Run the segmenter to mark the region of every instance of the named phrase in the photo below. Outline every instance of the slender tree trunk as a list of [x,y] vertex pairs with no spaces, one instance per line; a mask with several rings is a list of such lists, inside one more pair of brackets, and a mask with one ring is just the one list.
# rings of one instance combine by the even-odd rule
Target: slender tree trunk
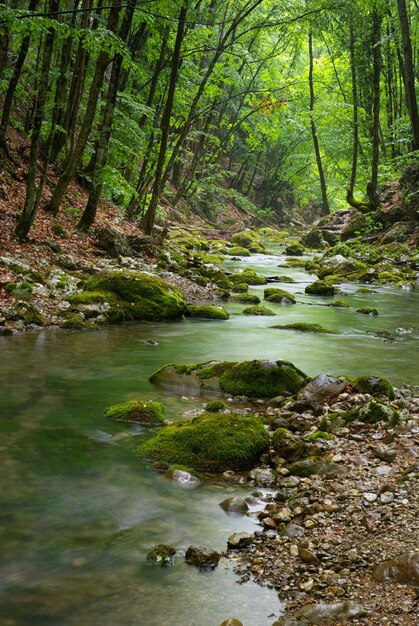
[[186,0],[181,9],[179,15],[178,25],[174,49],[173,53],[171,73],[167,98],[166,103],[161,122],[161,133],[160,148],[155,172],[152,196],[151,200],[144,218],[144,230],[146,234],[151,235],[154,227],[157,206],[161,193],[163,182],[163,174],[166,155],[171,114],[172,112],[180,59],[181,46],[183,41],[188,4],[188,0]]
[[313,82],[313,55],[312,34],[310,31],[308,40],[309,48],[309,80],[310,102],[310,120],[311,130],[317,165],[319,175],[322,199],[322,215],[327,215],[330,213],[327,195],[327,188],[324,173],[322,160],[314,117],[314,108],[315,98]]
[[[108,157],[109,145],[112,129],[112,121],[116,103],[119,82],[123,58],[121,54],[117,54],[113,62],[107,97],[100,134],[96,149],[94,162],[92,187],[85,210],[78,224],[80,230],[87,231],[93,223],[95,218],[98,204],[102,190],[103,184],[100,178],[101,173],[107,162]],[[136,0],[128,0],[128,5],[124,17],[119,35],[121,40],[125,42],[128,36],[131,25],[136,4]]]
[[[6,137],[7,129],[10,121],[10,117],[13,99],[20,77],[23,65],[26,58],[30,42],[30,35],[26,35],[22,40],[14,68],[12,76],[9,83],[4,102],[1,122],[0,127],[0,151],[3,151],[10,159]],[[39,0],[31,0],[28,9],[30,11],[35,11],[38,1]]]
[[[96,62],[95,70],[89,92],[84,119],[72,153],[67,160],[62,173],[55,188],[49,203],[49,209],[53,214],[57,214],[60,207],[69,184],[74,177],[81,162],[82,156],[92,127],[98,100],[104,77],[104,73],[109,61],[109,56],[107,51],[101,51]],[[111,32],[115,32],[118,22],[121,0],[113,0],[107,24],[107,29]]]
[[350,194],[352,195],[354,190],[357,171],[358,147],[359,128],[358,121],[358,104],[357,81],[356,71],[355,50],[355,42],[353,24],[351,19],[350,28],[350,49],[351,69],[352,89],[353,111],[353,151],[352,160],[351,177],[349,187]]
[[379,201],[377,193],[380,134],[380,86],[381,64],[381,50],[380,46],[382,17],[379,14],[375,6],[372,16],[372,38],[373,60],[373,112],[371,133],[372,139],[371,179],[367,186],[367,191],[370,202],[371,208],[376,209],[379,205]]
[[418,107],[415,88],[415,82],[413,56],[409,22],[405,0],[397,0],[398,11],[399,15],[403,48],[403,56],[404,80],[407,106],[410,120],[413,140],[412,150],[419,150],[419,120]]
[[[42,59],[41,72],[36,99],[35,105],[27,179],[25,204],[16,228],[16,235],[20,240],[24,240],[27,236],[35,218],[38,209],[42,191],[42,184],[40,184],[40,191],[36,192],[36,185],[37,163],[39,153],[41,129],[48,90],[49,74],[55,37],[55,30],[52,26],[46,35]],[[59,0],[51,0],[48,8],[51,13],[58,11],[59,4]]]

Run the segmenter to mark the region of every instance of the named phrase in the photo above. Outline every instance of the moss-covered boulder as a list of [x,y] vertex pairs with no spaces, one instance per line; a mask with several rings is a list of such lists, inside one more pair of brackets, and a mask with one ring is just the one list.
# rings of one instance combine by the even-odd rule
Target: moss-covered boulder
[[131,423],[135,423],[147,425],[161,424],[165,422],[164,413],[164,406],[162,403],[154,401],[143,401],[133,400],[122,403],[119,403],[106,408],[104,412],[105,417],[114,421],[118,421]]
[[218,412],[226,410],[228,407],[226,403],[221,400],[214,400],[207,403],[207,404],[205,408],[207,412]]
[[156,564],[167,566],[173,563],[173,557],[176,553],[176,549],[168,544],[159,544],[154,546],[151,551],[147,555],[147,560],[149,560]]
[[298,322],[294,323],[279,325],[275,325],[271,327],[277,329],[292,330],[302,332],[311,333],[334,334],[336,332],[327,329],[318,324],[314,323]]
[[23,301],[18,301],[15,306],[14,309],[17,318],[21,319],[27,324],[33,324],[41,327],[44,323],[44,319],[40,311],[33,304]]
[[243,309],[243,315],[267,316],[274,316],[276,315],[272,310],[267,307],[259,305],[254,305]]
[[245,293],[242,293],[238,294],[234,294],[234,295],[230,297],[230,302],[238,302],[243,303],[252,304],[256,305],[260,303],[260,299],[258,296],[251,294]]
[[260,419],[254,416],[245,416],[232,413],[228,414],[212,413],[207,412],[192,419],[181,420],[172,425],[163,427],[156,436],[141,445],[138,449],[138,453],[141,457],[164,463],[180,463],[196,469],[215,471],[250,469],[257,463],[261,455],[267,448],[269,444],[269,436]]
[[305,448],[306,447],[304,442],[298,435],[294,434],[283,428],[277,428],[273,434],[272,439],[272,443],[275,450],[279,455],[282,458],[292,462],[299,460],[304,456]]
[[378,314],[378,312],[376,308],[370,307],[361,307],[356,310],[356,312],[366,315],[371,316],[377,316]]
[[375,424],[379,422],[384,422],[392,425],[398,423],[400,419],[399,413],[392,407],[385,403],[374,400],[371,400],[354,413],[354,417],[362,422],[370,424]]
[[216,391],[234,395],[241,395],[258,398],[270,398],[282,394],[294,394],[299,390],[307,377],[303,372],[287,361],[262,360],[240,362],[212,361],[205,363],[188,365],[170,364],[161,368],[150,377],[151,382],[163,387],[180,391]]
[[15,298],[23,300],[29,300],[33,292],[32,285],[27,281],[20,281],[16,282],[9,282],[4,286],[4,290]]
[[231,256],[250,256],[251,252],[247,249],[236,245],[229,249],[228,252]]
[[229,319],[229,315],[225,309],[221,307],[213,305],[187,305],[185,313],[185,316],[189,317],[209,319],[224,320]]
[[337,308],[349,308],[351,307],[351,303],[349,301],[345,300],[337,300],[327,305],[329,306]]
[[107,314],[109,321],[114,322],[125,320],[157,320],[176,319],[181,318],[185,310],[185,303],[182,293],[177,289],[158,277],[138,272],[104,272],[87,280],[85,284],[84,290],[90,292],[99,292],[105,295],[109,294],[113,303]]
[[68,312],[62,313],[62,318],[61,327],[65,329],[77,330],[81,330],[87,327],[83,317],[76,313]]
[[306,251],[305,247],[302,244],[298,243],[295,243],[288,245],[285,249],[286,254],[290,256],[302,256]]
[[258,275],[253,269],[248,268],[242,272],[233,274],[229,276],[230,280],[233,284],[233,285],[242,283],[246,283],[248,285],[263,285],[267,283],[266,279],[262,276]]
[[265,246],[261,242],[259,234],[253,231],[246,229],[247,230],[237,233],[233,234],[230,241],[234,246],[239,246],[248,250],[255,253],[262,252],[262,254],[265,250]]
[[264,298],[266,301],[283,305],[295,304],[296,301],[294,296],[287,291],[282,289],[274,288],[268,288],[264,290]]
[[394,399],[395,395],[393,387],[387,379],[380,377],[363,376],[356,378],[353,386],[353,390],[359,393],[367,393],[373,396],[385,396],[392,400]]
[[331,296],[335,295],[336,290],[334,286],[325,281],[318,280],[313,283],[309,285],[305,288],[305,293],[310,295]]

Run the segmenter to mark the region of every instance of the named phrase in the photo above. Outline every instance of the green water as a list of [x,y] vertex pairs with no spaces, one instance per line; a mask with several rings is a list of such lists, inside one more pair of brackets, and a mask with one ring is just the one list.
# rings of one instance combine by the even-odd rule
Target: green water
[[[201,573],[178,557],[173,568],[152,567],[144,557],[155,543],[172,543],[181,553],[193,542],[224,551],[227,537],[236,530],[252,531],[258,528],[252,518],[227,516],[218,505],[228,495],[239,491],[246,496],[251,489],[208,484],[193,490],[182,489],[153,472],[134,456],[133,449],[150,434],[141,428],[112,424],[103,418],[104,406],[139,397],[163,400],[168,417],[175,418],[182,412],[202,405],[206,398],[176,395],[155,388],[147,381],[152,371],[173,360],[186,363],[217,359],[277,358],[290,360],[311,376],[321,372],[384,375],[395,384],[418,383],[418,332],[400,333],[389,343],[368,332],[418,326],[419,291],[407,292],[388,286],[371,295],[355,295],[356,285],[343,285],[353,306],[375,306],[380,313],[374,319],[349,310],[318,306],[331,300],[304,296],[304,287],[312,279],[302,270],[277,268],[282,258],[257,256],[240,261],[241,268],[250,265],[266,275],[287,274],[299,282],[281,286],[296,294],[299,304],[287,307],[268,304],[278,316],[265,318],[240,316],[244,304],[226,304],[232,318],[226,322],[187,320],[176,323],[136,324],[90,332],[45,331],[0,338],[0,460],[1,482],[0,531],[0,626],[131,626],[217,626],[228,617],[240,619],[245,626],[269,626],[282,609],[274,591],[248,583],[240,586],[232,570],[234,563],[222,559],[216,571]],[[270,329],[271,325],[296,321],[316,322],[341,334],[324,336]],[[263,287],[253,287],[251,291],[263,296]],[[147,338],[159,342],[156,346],[145,345]]]

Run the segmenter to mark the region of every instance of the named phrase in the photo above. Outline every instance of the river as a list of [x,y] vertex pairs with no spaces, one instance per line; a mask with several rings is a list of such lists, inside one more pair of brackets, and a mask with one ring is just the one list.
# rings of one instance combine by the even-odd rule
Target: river
[[[419,291],[407,292],[397,287],[379,287],[374,294],[356,294],[359,285],[341,285],[353,307],[348,309],[320,306],[331,300],[304,295],[304,287],[315,278],[303,270],[280,267],[285,259],[276,255],[255,255],[225,264],[229,270],[250,266],[265,275],[287,274],[297,282],[277,285],[295,294],[299,304],[286,307],[270,304],[277,317],[252,317],[240,315],[245,305],[231,302],[225,305],[231,316],[229,321],[185,320],[181,322],[132,324],[89,332],[42,331],[0,338],[0,425],[1,434],[0,581],[0,626],[217,626],[228,617],[240,619],[245,626],[270,626],[282,609],[275,591],[249,583],[238,585],[232,562],[223,558],[215,571],[205,573],[185,564],[179,555],[172,567],[163,568],[147,562],[146,553],[157,543],[172,543],[180,553],[193,543],[224,551],[227,537],[236,530],[254,531],[259,528],[253,518],[226,516],[218,503],[233,493],[250,494],[253,488],[216,484],[185,490],[149,469],[132,451],[151,433],[144,428],[111,423],[103,418],[103,408],[117,402],[138,398],[162,400],[168,418],[176,418],[184,411],[201,406],[206,398],[181,396],[154,388],[147,380],[154,370],[169,362],[195,363],[213,359],[239,360],[257,358],[287,359],[311,376],[320,373],[385,376],[394,384],[418,384],[417,370],[419,333],[408,330],[418,324]],[[339,334],[317,335],[269,328],[273,325],[298,321],[317,322]],[[380,314],[373,318],[356,312],[358,306],[375,306]],[[378,331],[394,332],[394,340],[388,341],[370,333]],[[251,292],[263,296],[263,287],[251,287]],[[147,344],[152,338],[158,345]]]

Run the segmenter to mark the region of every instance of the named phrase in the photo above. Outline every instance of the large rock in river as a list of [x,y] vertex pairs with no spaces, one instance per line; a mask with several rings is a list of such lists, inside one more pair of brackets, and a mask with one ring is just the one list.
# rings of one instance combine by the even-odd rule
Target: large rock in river
[[159,320],[176,319],[182,317],[185,310],[185,305],[183,294],[177,289],[158,277],[143,273],[127,271],[115,271],[113,272],[102,272],[86,281],[83,293],[75,294],[70,300],[72,305],[83,304],[102,301],[107,301],[111,305],[106,314],[110,322],[117,322],[125,320]]
[[241,362],[213,361],[205,363],[188,365],[170,364],[163,367],[153,374],[150,379],[153,383],[166,388],[193,391],[216,391],[228,394],[260,398],[271,398],[285,393],[294,394],[299,390],[306,379],[306,375],[291,363],[286,361],[264,360],[254,360]]
[[155,436],[144,443],[137,449],[140,456],[160,462],[170,464],[181,464],[195,469],[215,471],[223,471],[228,469],[239,470],[250,469],[256,465],[261,455],[267,448],[269,444],[269,436],[260,419],[254,416],[245,416],[232,413],[206,413],[193,418],[181,420],[162,428]]

